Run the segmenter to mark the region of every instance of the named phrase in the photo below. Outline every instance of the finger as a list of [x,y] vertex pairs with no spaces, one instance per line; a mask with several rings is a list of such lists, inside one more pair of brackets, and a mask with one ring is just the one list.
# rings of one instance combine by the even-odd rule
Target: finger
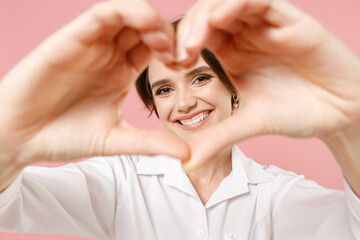
[[163,32],[157,31],[159,32],[150,32],[142,34],[142,38],[143,42],[150,46],[152,46],[152,51],[154,56],[162,61],[167,65],[171,65],[175,62],[174,41],[175,40],[170,40]]
[[188,65],[192,63],[196,60],[193,56],[198,56],[201,50],[204,48],[205,44],[210,38],[211,33],[215,30],[210,24],[210,20],[211,14],[218,5],[222,5],[224,1],[214,0],[212,1],[200,1],[194,6],[180,23],[177,34],[178,42],[177,51],[179,55],[178,62],[182,65]]
[[170,22],[169,22],[161,16],[159,16],[161,20],[161,26],[159,31],[151,31],[143,32],[142,35],[142,39],[147,45],[151,46],[152,49],[157,52],[164,52],[166,51],[174,55],[175,41],[175,32],[174,28]]
[[[173,45],[174,45],[165,33],[161,31],[141,33],[141,34],[137,31],[128,27],[123,28],[117,36],[117,45],[122,52],[125,53],[129,51],[141,42],[145,43],[147,46],[151,46],[154,55],[168,65],[174,63],[175,57],[169,52],[173,52]],[[140,57],[141,62],[145,62],[143,60],[147,59],[148,50],[144,56],[144,52],[138,53]],[[168,33],[173,37],[174,33]]]
[[[191,31],[192,31],[191,24],[193,17],[190,10],[190,13],[183,19],[181,21],[178,26],[178,28],[176,34],[177,34],[176,41],[176,61],[178,65],[183,67],[188,68],[192,67],[198,61],[198,57],[201,56],[196,52],[200,52],[202,50],[195,49],[191,49],[189,50],[186,46],[187,41]],[[192,11],[196,11],[196,8],[193,8]]]
[[[205,1],[199,1],[195,6],[191,8],[187,14],[178,25],[177,34],[177,62],[186,67],[193,65],[197,60],[199,54],[203,47],[203,45],[199,46],[198,45],[194,46],[188,43],[198,39],[204,39],[210,32],[207,25],[208,14],[211,8],[214,4],[214,0],[209,4]],[[195,36],[192,40],[190,36]]]
[[164,131],[156,130],[147,130],[132,128],[127,128],[125,129],[120,129],[112,131],[106,141],[104,151],[103,153],[106,155],[123,154],[146,155],[167,155],[184,161],[189,159],[189,150],[187,144],[176,136]]
[[113,2],[102,2],[93,6],[77,18],[63,29],[63,33],[64,32],[78,40],[86,45],[96,40],[100,37],[110,42],[112,38],[116,36],[119,31],[123,28],[124,24],[123,18],[119,15],[115,9]]
[[154,8],[144,1],[109,1],[98,3],[79,17],[72,23],[67,26],[64,30],[67,34],[74,37],[84,44],[88,44],[100,38],[108,40],[114,39],[124,27],[128,27],[140,32],[155,31],[163,30],[165,34],[169,34],[168,27],[166,27],[166,21],[158,14]]
[[191,13],[194,7],[189,10],[185,17],[183,17],[177,25],[176,34],[176,59],[179,63],[187,59],[188,58],[188,54],[184,46],[186,41],[186,38],[189,34],[190,29],[190,25],[187,23],[191,21],[191,17],[192,17]]
[[[150,61],[151,53],[148,47],[142,43],[141,42],[137,45],[127,53],[127,56],[126,56],[129,61],[137,71],[137,72],[141,72],[145,69],[149,62]],[[133,79],[134,83],[136,80],[137,79]]]
[[121,51],[125,53],[138,44],[141,40],[140,35],[136,30],[126,27],[123,30],[122,29],[116,38],[115,42],[116,40],[117,45]]
[[164,51],[165,52],[153,52],[153,56],[158,59],[162,61],[166,66],[170,66],[174,64],[175,63],[175,59],[174,55],[168,52]]
[[263,13],[263,17],[265,21],[266,21],[270,24],[279,27],[283,27],[294,23],[298,21],[308,15],[307,15],[299,9],[290,3],[286,1],[276,0],[278,1],[273,1],[270,8],[269,8]]
[[[208,29],[204,25],[208,24],[207,23],[208,14],[211,8],[215,5],[218,0],[212,1],[202,1],[198,1],[189,11],[186,15],[180,22],[178,26],[176,34],[177,36],[177,62],[186,67],[190,66],[196,62],[200,52],[203,48],[194,48],[188,47],[189,37],[196,33],[197,38],[202,38],[201,36],[208,34]],[[194,23],[199,23],[199,26],[194,25]]]
[[216,55],[217,59],[221,62],[222,66],[227,74],[232,80],[237,81],[240,77],[232,73],[237,73],[237,74],[243,70],[247,70],[254,69],[258,67],[266,65],[268,61],[265,61],[267,58],[258,53],[246,44],[246,41],[234,41],[234,36],[224,31],[218,30],[214,30],[211,34],[207,43],[206,44],[206,48],[208,49]]
[[255,22],[258,22],[262,20],[268,23],[269,25],[277,27],[282,27],[290,24],[296,21],[304,15],[302,12],[288,2],[280,0],[247,0],[239,1],[229,0],[223,3],[216,9],[212,12],[210,21],[213,26],[218,28],[222,28],[224,26],[229,26],[236,19],[246,22],[255,26]]
[[[227,75],[233,82],[233,84],[236,86],[242,83],[242,75],[241,73],[245,74],[249,71],[257,69],[263,67],[269,66],[273,63],[273,59],[258,52],[254,50],[252,45],[248,45],[246,41],[232,41],[233,37],[229,37],[229,35],[224,32],[220,31],[214,31],[211,36],[210,41],[206,44],[206,48],[207,48],[214,53],[224,69]],[[233,52],[236,51],[236,54]]]
[[255,116],[239,109],[236,114],[215,125],[204,130],[194,137],[189,144],[191,152],[191,157],[189,161],[183,164],[184,170],[188,172],[192,171],[212,159],[219,152],[223,149],[245,139],[265,133],[265,127],[262,121]]
[[223,46],[228,46],[228,44],[232,44],[231,40],[232,38],[232,36],[228,33],[224,31],[218,30],[213,30],[211,33],[211,34],[207,43],[206,44],[206,48],[207,48],[214,53],[221,52],[221,50],[225,47]]
[[[243,24],[252,25],[257,25],[261,24],[265,21],[277,26],[294,22],[302,13],[299,11],[290,4],[282,3],[285,1],[257,0],[228,0],[226,1],[214,1],[208,7],[204,6],[195,13],[187,17],[185,23],[180,26],[185,29],[188,28],[189,30],[182,34],[182,38],[185,43],[178,50],[178,52],[185,52],[196,55],[199,51],[200,52],[210,37],[210,33],[215,29],[225,30],[231,33],[238,33],[243,28]],[[293,13],[295,17],[288,13],[288,12]],[[235,24],[240,21],[241,24]]]
[[[234,35],[237,34],[243,30],[245,23],[237,19],[234,20],[234,21],[226,25],[224,24],[217,26],[216,25],[215,31],[218,30],[220,30]],[[208,39],[212,39],[211,37]]]
[[173,44],[171,39],[163,32],[161,31],[155,32],[151,31],[153,32],[142,33],[141,37],[144,43],[146,43],[151,46],[154,51],[156,51],[160,52],[170,50],[169,47],[172,43]]
[[243,20],[250,17],[260,17],[270,6],[271,0],[243,0],[241,1],[227,0],[218,6],[211,14],[211,23],[215,26],[228,25],[232,23],[236,19],[241,19]]

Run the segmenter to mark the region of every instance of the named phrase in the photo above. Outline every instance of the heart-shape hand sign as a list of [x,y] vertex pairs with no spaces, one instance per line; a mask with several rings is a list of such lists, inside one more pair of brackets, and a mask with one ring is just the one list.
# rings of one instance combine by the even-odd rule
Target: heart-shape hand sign
[[[0,106],[4,106],[0,121],[0,155],[11,162],[20,159],[22,164],[36,161],[67,160],[96,155],[131,154],[165,154],[187,161],[186,169],[191,170],[209,161],[222,149],[246,138],[263,134],[280,134],[296,137],[316,136],[326,140],[331,139],[335,133],[349,134],[356,129],[360,116],[360,64],[357,58],[330,34],[316,21],[284,0],[199,0],[190,10],[181,22],[176,33],[171,24],[167,21],[151,6],[144,0],[102,2],[96,5],[48,39],[4,77],[0,89]],[[124,121],[122,111],[124,100],[129,90],[141,73],[155,57],[171,67],[194,65],[202,48],[207,48],[216,55],[240,96],[239,108],[231,117],[205,128],[192,136],[189,143],[168,132],[135,129]]]
[[179,59],[184,66],[193,64],[200,50],[206,47],[216,55],[225,71],[232,81],[240,97],[240,105],[236,114],[217,125],[209,127],[194,137],[189,145],[191,149],[191,161],[187,163],[186,168],[193,169],[212,159],[215,154],[225,147],[250,137],[267,134],[279,134],[294,137],[318,137],[328,143],[340,135],[348,137],[359,132],[360,108],[359,109],[360,98],[358,94],[360,90],[360,63],[357,57],[327,31],[316,21],[286,1],[256,0],[233,1],[203,0],[196,3],[182,21],[177,31]]
[[159,15],[157,11],[145,1],[139,0],[129,1],[108,1],[97,4],[49,38],[13,69],[1,82],[0,95],[1,116],[0,121],[0,155],[7,163],[21,162],[22,166],[35,161],[66,161],[88,156],[124,154],[165,154],[184,160],[189,159],[189,150],[186,143],[170,133],[156,130],[140,130],[132,127],[124,121],[122,111],[126,95],[140,74],[152,59],[152,53],[163,53],[156,56],[170,65],[168,57],[174,50],[174,31],[172,25]]

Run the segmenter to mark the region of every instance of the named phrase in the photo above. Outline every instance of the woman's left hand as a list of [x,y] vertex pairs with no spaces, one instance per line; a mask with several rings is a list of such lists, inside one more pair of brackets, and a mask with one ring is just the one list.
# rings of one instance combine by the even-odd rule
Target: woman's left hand
[[205,47],[214,52],[234,84],[240,96],[240,104],[236,113],[230,118],[217,125],[207,129],[194,137],[192,147],[192,158],[187,167],[193,168],[200,165],[221,149],[249,137],[267,134],[279,134],[294,137],[316,137],[329,142],[337,136],[345,136],[356,133],[360,136],[360,63],[356,56],[326,30],[321,24],[286,1],[280,0],[199,0],[184,18],[178,29],[178,45],[179,61],[184,67],[195,62],[199,52]]

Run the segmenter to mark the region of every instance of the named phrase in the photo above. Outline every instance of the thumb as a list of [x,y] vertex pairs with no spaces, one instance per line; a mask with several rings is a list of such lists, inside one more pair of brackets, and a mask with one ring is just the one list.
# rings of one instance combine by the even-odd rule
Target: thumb
[[155,130],[139,129],[131,127],[127,127],[125,128],[117,129],[111,132],[105,143],[104,154],[109,155],[119,154],[150,155],[167,155],[184,161],[189,159],[190,152],[187,144],[182,140],[171,133],[159,130]]
[[189,143],[191,154],[190,160],[183,165],[184,170],[188,172],[192,171],[207,162],[212,160],[221,150],[238,142],[251,137],[264,134],[265,130],[263,122],[255,116],[248,113],[248,111],[242,111],[238,110],[234,115],[202,131],[191,139],[190,143]]

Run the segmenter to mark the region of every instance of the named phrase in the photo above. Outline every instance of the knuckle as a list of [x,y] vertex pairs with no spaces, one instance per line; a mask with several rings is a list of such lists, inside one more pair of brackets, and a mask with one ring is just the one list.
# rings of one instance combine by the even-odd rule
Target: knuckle
[[158,29],[161,25],[162,20],[161,19],[159,14],[153,10],[150,10],[144,17],[144,21],[146,24],[146,28],[150,28],[147,30],[154,30]]
[[95,3],[90,9],[90,12],[95,13],[93,14],[97,14],[99,11],[103,11],[105,7],[106,8],[109,4],[109,2],[97,2],[99,3]]

